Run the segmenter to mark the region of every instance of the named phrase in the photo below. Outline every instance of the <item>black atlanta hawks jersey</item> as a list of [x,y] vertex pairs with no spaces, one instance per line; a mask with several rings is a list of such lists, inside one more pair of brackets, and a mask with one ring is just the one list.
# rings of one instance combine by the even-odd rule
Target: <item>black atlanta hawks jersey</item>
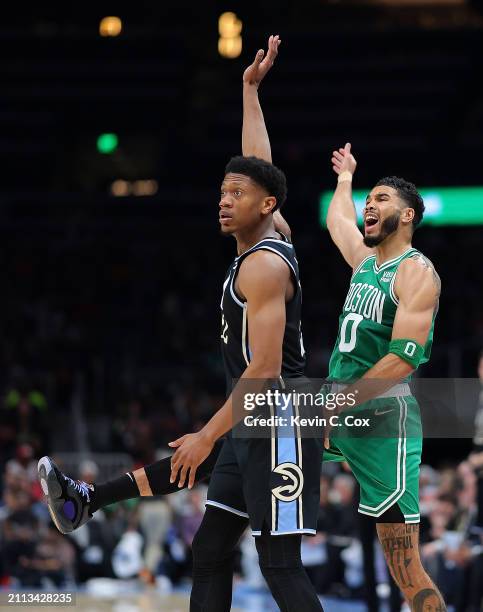
[[222,324],[221,331],[221,345],[227,384],[227,393],[231,392],[234,380],[240,377],[250,362],[251,358],[250,341],[248,330],[247,303],[236,293],[235,282],[241,264],[245,258],[255,251],[262,250],[270,251],[281,257],[286,263],[290,270],[294,288],[294,294],[291,300],[286,303],[286,322],[283,343],[282,367],[281,374],[282,378],[300,377],[304,374],[305,356],[301,328],[301,314],[302,294],[299,276],[299,269],[293,245],[281,239],[273,238],[265,238],[236,258],[230,266],[224,281],[221,303]]
[[[319,504],[320,473],[323,447],[323,435],[303,437],[298,424],[284,426],[276,424],[267,435],[254,435],[254,428],[244,428],[243,420],[226,436],[210,481],[206,503],[248,519],[254,536],[260,536],[265,528],[273,535],[298,534],[315,534]],[[222,317],[221,344],[229,393],[250,362],[252,340],[249,336],[247,305],[236,292],[236,278],[243,260],[256,250],[269,250],[284,260],[290,271],[294,286],[294,296],[285,304],[286,320],[283,342],[281,375],[286,385],[280,380],[280,388],[288,388],[290,393],[302,383],[302,390],[306,391],[304,375],[305,358],[301,330],[301,290],[298,265],[293,246],[288,242],[274,238],[265,238],[234,260],[225,278],[221,303]],[[278,416],[285,416],[287,421],[300,415],[300,408],[290,400],[286,408],[278,405],[270,406]]]

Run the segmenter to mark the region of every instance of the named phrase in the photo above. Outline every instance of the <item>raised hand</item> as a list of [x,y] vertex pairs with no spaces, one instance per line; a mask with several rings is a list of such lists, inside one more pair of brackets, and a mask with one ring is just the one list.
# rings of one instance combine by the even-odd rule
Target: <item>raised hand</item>
[[337,151],[333,151],[331,162],[332,162],[334,172],[339,175],[343,172],[347,171],[354,175],[356,169],[357,163],[354,157],[351,153],[351,143],[346,143],[345,147],[341,148]]
[[268,52],[264,58],[264,50],[260,49],[257,53],[253,62],[245,71],[243,75],[243,80],[244,84],[254,85],[258,88],[260,83],[266,75],[272,66],[277,56],[279,47],[281,42],[279,35],[270,35],[268,43]]

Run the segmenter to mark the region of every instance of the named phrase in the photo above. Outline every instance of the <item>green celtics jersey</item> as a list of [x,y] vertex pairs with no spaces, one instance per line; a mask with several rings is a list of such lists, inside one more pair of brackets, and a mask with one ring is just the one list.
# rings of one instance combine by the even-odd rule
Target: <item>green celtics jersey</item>
[[[394,284],[398,268],[402,261],[420,253],[415,248],[410,248],[400,256],[377,266],[375,253],[364,259],[354,271],[348,293],[339,320],[339,328],[336,344],[332,353],[329,366],[329,380],[341,382],[349,382],[357,380],[378,361],[388,353],[398,301],[394,291]],[[429,359],[433,338],[434,318],[421,362],[425,364]]]

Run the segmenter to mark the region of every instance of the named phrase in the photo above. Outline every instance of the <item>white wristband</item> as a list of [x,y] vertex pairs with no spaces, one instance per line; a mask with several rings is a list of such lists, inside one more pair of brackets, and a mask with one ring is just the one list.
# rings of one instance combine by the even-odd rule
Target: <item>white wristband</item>
[[340,174],[339,174],[337,182],[340,183],[344,181],[348,181],[352,182],[352,177],[353,177],[352,173],[348,171],[345,171]]

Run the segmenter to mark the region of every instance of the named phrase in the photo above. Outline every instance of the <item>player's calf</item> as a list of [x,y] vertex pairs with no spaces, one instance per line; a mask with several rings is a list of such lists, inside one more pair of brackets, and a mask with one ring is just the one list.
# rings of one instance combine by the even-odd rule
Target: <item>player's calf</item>
[[413,612],[423,612],[429,606],[437,612],[446,612],[447,609],[441,594],[428,575],[422,565],[419,553],[419,524],[393,523],[377,523],[378,536],[382,546],[387,564],[392,576],[410,605]]

